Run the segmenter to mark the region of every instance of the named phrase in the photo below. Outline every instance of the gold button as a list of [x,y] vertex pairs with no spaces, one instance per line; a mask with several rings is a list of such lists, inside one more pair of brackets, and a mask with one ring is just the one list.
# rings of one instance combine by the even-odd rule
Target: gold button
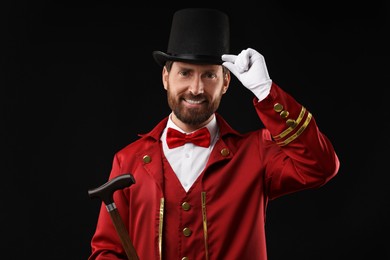
[[143,158],[143,162],[146,163],[150,163],[151,161],[151,157],[149,155],[145,155]]
[[288,111],[284,110],[281,112],[280,113],[281,118],[285,119],[286,118],[288,117],[289,113]]
[[182,257],[182,260],[189,260],[189,258],[187,257]]
[[184,228],[183,231],[184,236],[189,237],[192,233],[191,229],[189,228]]
[[229,155],[230,151],[228,150],[230,149],[224,148],[221,150],[221,155],[225,157]]
[[182,209],[186,211],[188,211],[190,208],[191,207],[189,203],[187,202],[183,202],[182,205]]
[[296,122],[296,121],[292,119],[288,119],[287,121],[286,119],[286,124],[290,127],[295,127],[297,123]]
[[282,111],[283,110],[283,106],[279,103],[276,103],[274,106],[274,111],[278,112],[278,113]]

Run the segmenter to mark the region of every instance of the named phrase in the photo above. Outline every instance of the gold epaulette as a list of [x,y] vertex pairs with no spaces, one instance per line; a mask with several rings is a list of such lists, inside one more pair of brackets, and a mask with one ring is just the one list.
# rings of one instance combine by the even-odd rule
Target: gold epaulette
[[290,112],[283,110],[283,106],[278,103],[274,105],[274,110],[280,114],[281,118],[286,119],[286,124],[288,128],[278,135],[274,136],[273,137],[277,144],[281,146],[285,146],[297,138],[306,128],[310,122],[312,117],[312,114],[306,110],[306,108],[302,106],[300,113],[296,119],[292,119],[288,118]]

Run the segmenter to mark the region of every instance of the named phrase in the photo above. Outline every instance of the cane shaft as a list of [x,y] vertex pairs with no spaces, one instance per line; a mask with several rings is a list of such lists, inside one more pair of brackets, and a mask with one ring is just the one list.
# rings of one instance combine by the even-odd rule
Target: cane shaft
[[129,260],[138,260],[139,258],[133,245],[127,232],[127,230],[119,213],[117,209],[115,208],[109,212],[110,215],[113,223],[122,243],[124,249],[126,253]]

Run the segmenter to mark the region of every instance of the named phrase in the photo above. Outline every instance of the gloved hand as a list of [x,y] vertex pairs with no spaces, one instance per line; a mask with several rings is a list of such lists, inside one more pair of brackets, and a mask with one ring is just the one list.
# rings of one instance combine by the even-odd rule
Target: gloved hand
[[251,48],[246,49],[241,51],[240,55],[236,55],[226,54],[222,55],[223,65],[231,71],[245,87],[252,91],[258,99],[260,103],[269,93],[271,88],[272,81],[269,76],[265,61],[263,56],[255,50]]

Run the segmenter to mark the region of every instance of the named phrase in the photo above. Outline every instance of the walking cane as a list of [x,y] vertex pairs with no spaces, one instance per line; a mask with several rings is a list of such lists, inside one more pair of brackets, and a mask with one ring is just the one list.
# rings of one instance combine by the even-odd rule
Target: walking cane
[[135,183],[134,177],[130,174],[124,174],[116,177],[108,181],[99,187],[97,188],[88,190],[88,193],[91,198],[99,198],[106,204],[106,208],[109,213],[113,223],[122,243],[124,249],[126,253],[129,260],[138,260],[139,258],[127,232],[126,228],[113,200],[113,193],[118,190],[129,186]]

